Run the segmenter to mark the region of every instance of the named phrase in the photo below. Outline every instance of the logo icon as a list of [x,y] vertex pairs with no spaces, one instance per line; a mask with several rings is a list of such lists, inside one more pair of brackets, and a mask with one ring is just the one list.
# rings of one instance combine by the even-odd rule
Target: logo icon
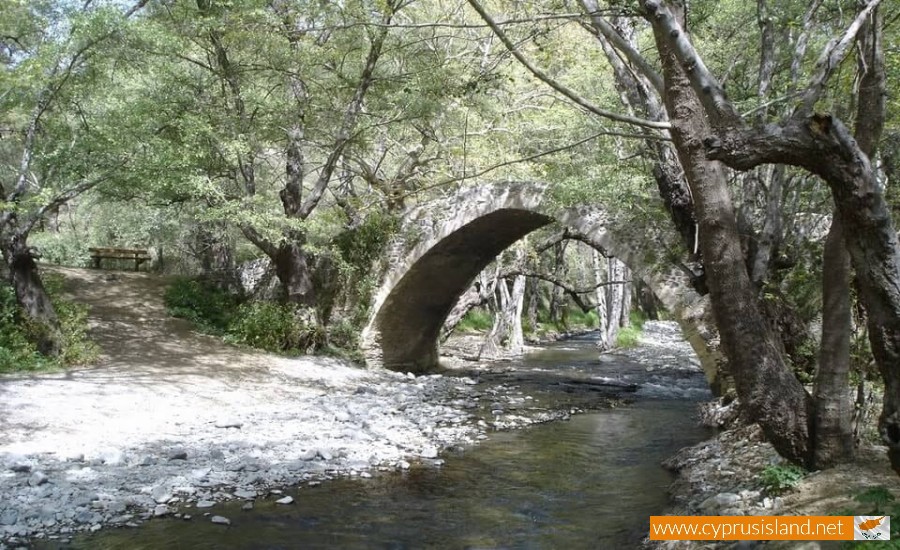
[[854,540],[890,540],[890,516],[854,516]]

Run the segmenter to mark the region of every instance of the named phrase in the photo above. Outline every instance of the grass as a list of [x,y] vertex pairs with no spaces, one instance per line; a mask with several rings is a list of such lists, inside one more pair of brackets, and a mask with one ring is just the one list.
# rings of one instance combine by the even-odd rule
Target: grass
[[616,347],[621,348],[632,348],[637,347],[642,333],[646,318],[641,311],[630,311],[629,318],[629,325],[619,329],[616,338]]
[[637,347],[640,337],[642,333],[642,329],[631,325],[620,328],[616,335],[616,347],[621,348],[632,348]]
[[457,325],[456,330],[467,333],[480,332],[490,330],[493,324],[493,316],[489,311],[478,308],[474,308],[469,311]]

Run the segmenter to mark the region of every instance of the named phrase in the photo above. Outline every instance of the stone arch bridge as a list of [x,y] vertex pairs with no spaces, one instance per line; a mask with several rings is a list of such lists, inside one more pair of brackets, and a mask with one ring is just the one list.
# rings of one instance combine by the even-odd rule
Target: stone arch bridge
[[477,275],[506,248],[531,232],[555,222],[579,232],[595,245],[621,260],[648,285],[670,313],[678,320],[701,359],[710,382],[715,378],[715,357],[707,352],[708,302],[693,289],[686,273],[673,264],[663,265],[660,252],[669,228],[636,227],[617,222],[609,210],[600,205],[566,208],[554,207],[547,196],[547,184],[528,182],[508,182],[470,188],[409,210],[402,218],[400,231],[388,250],[386,268],[375,296],[368,323],[362,334],[362,347],[370,364],[381,364],[389,368],[420,373],[437,366],[439,334],[444,321],[462,293],[468,289]]

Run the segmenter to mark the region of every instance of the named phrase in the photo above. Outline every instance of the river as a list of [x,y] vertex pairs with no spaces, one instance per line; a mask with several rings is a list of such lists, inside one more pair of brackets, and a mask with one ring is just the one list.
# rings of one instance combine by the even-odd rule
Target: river
[[195,515],[191,522],[177,519],[154,520],[136,529],[112,530],[77,538],[65,546],[43,546],[47,548],[111,549],[208,548],[275,549],[279,548],[402,549],[435,548],[515,548],[520,549],[633,548],[646,536],[649,515],[663,512],[668,503],[666,490],[673,477],[658,464],[679,449],[708,437],[710,432],[695,425],[696,400],[707,396],[701,374],[696,369],[656,368],[630,356],[609,355],[599,362],[589,337],[552,344],[525,357],[513,367],[521,374],[564,370],[591,374],[590,378],[638,385],[627,405],[574,416],[569,420],[538,425],[522,430],[496,433],[476,447],[444,455],[442,467],[423,466],[366,479],[340,479],[287,492],[296,502],[288,506],[276,505],[271,499],[258,501],[252,511],[242,511],[240,502],[217,506],[211,513],[231,518],[231,526],[216,525]]

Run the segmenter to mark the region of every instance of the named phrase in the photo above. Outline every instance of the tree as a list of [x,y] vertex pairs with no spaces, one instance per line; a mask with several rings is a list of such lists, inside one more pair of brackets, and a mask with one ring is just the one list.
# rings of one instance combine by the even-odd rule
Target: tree
[[[687,38],[682,3],[640,2],[652,27],[663,73],[662,87],[668,124],[653,125],[629,115],[616,115],[597,107],[529,62],[522,53],[475,0],[469,2],[521,63],[541,80],[594,115],[647,128],[668,129],[689,187],[698,227],[698,242],[722,343],[742,402],[781,454],[799,463],[829,462],[836,456],[830,451],[815,452],[819,437],[843,437],[842,429],[828,436],[817,420],[826,418],[787,367],[777,338],[757,303],[757,291],[771,257],[778,231],[776,221],[780,197],[776,191],[767,200],[767,216],[756,258],[749,263],[742,247],[741,233],[728,186],[728,173],[719,160],[738,170],[747,170],[766,163],[785,164],[805,168],[827,180],[836,199],[839,222],[868,230],[844,237],[860,281],[864,304],[874,312],[868,327],[889,325],[871,340],[886,383],[885,413],[881,420],[883,438],[895,449],[900,431],[896,427],[897,376],[889,367],[897,350],[895,324],[900,310],[892,305],[891,288],[896,289],[896,239],[868,160],[836,118],[812,116],[812,109],[826,88],[826,83],[878,2],[863,3],[858,17],[839,38],[828,45],[809,86],[801,92],[800,108],[784,124],[764,126],[767,117],[757,115],[752,122],[761,126],[753,129],[736,111]],[[604,40],[603,46],[617,57],[611,65],[628,63],[632,75],[639,74],[644,81],[630,87],[638,92],[660,87],[651,66],[603,16],[593,3],[585,2],[594,33]],[[757,3],[757,18],[763,43],[757,97],[766,98],[771,89],[773,69],[773,29],[765,1]],[[815,6],[806,12],[791,64],[791,77],[796,82]],[[826,364],[818,385],[837,391],[846,379],[839,366],[835,370]],[[637,104],[646,114],[653,103],[635,94],[624,103]],[[783,167],[770,172],[775,191],[783,178]],[[838,161],[823,162],[826,152],[836,153]]]
[[110,5],[102,4],[57,10],[52,3],[5,3],[0,19],[13,27],[0,33],[3,37],[6,90],[1,97],[4,122],[16,129],[17,142],[3,153],[6,157],[0,182],[0,248],[17,301],[41,352],[52,357],[61,351],[61,336],[58,318],[38,272],[34,250],[28,246],[29,235],[45,216],[79,195],[113,178],[133,153],[110,145],[110,110],[92,101],[93,95],[110,83],[100,64],[100,46],[119,34],[127,19],[143,7],[147,0],[140,0],[124,12]]

